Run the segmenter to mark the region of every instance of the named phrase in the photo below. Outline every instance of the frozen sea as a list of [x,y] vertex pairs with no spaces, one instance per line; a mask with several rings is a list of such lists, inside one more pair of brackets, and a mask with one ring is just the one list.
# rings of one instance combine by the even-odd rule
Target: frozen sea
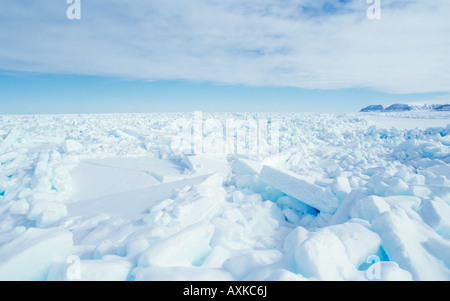
[[197,113],[65,115],[0,115],[0,280],[58,280],[123,281],[131,280],[158,281],[199,280],[252,281],[323,280],[450,280],[450,112],[357,113],[353,114],[239,113]]

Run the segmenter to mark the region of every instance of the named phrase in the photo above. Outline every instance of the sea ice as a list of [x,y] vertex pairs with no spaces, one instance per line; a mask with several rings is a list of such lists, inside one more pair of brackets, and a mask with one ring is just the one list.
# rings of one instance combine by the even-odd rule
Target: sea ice
[[[173,148],[173,139],[186,134],[180,125],[193,119],[191,114],[179,113],[155,114],[35,115],[0,116],[0,280],[152,280],[193,280],[260,281],[335,280],[450,280],[450,142],[450,112],[402,112],[348,113],[344,114],[250,113],[204,113],[206,120],[232,119],[247,120],[263,119],[269,121],[278,120],[279,133],[270,144],[280,146],[274,154],[220,153],[181,153]],[[221,138],[206,121],[202,145]]]

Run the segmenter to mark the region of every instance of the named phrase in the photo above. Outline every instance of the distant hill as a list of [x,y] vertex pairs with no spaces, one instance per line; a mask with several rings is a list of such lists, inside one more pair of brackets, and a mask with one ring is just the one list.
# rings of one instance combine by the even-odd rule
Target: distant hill
[[434,109],[437,111],[450,111],[450,104],[444,104],[446,105],[441,105]]
[[368,106],[360,110],[362,111],[359,112],[371,112],[382,111],[386,108],[384,106],[380,105],[372,105]]
[[415,111],[450,111],[450,104],[445,104],[443,105],[437,104],[394,104],[389,106],[377,105],[371,105],[364,108],[359,111],[362,112],[394,112]]

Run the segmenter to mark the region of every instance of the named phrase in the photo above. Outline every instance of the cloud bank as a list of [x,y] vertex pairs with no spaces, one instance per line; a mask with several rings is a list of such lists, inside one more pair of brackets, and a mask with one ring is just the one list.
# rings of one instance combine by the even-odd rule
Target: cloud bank
[[309,89],[332,89],[365,88],[391,93],[450,92],[450,20],[450,1],[434,0],[381,0],[381,20],[369,20],[366,14],[369,4],[364,0],[257,0],[137,0],[129,1],[107,0],[81,0],[81,20],[68,20],[66,16],[68,5],[65,0],[1,0],[0,5],[0,70],[105,76],[150,80],[181,80],[232,85],[297,87]]

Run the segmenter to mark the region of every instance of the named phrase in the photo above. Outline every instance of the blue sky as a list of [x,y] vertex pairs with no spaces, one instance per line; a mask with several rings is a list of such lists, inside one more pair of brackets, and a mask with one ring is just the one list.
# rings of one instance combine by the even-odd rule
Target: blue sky
[[207,83],[196,83],[181,81],[159,81],[151,82],[140,80],[128,80],[117,78],[72,75],[0,74],[0,98],[2,114],[93,113],[121,113],[194,111],[195,110],[228,112],[233,111],[251,112],[256,111],[297,112],[354,112],[367,105],[377,103],[414,102],[421,102],[439,97],[440,93],[403,94],[395,95],[363,89],[323,90],[280,87],[250,87],[243,85],[222,85]]
[[370,104],[386,104],[400,102],[450,103],[450,34],[450,1],[430,0],[385,0],[381,2],[382,20],[369,20],[365,14],[369,4],[364,0],[333,1],[329,0],[230,0],[226,1],[212,0],[145,0],[125,1],[111,0],[81,1],[81,20],[68,20],[65,13],[69,5],[64,0],[1,0],[0,8],[0,114],[149,112],[160,111],[251,111],[352,112]]

